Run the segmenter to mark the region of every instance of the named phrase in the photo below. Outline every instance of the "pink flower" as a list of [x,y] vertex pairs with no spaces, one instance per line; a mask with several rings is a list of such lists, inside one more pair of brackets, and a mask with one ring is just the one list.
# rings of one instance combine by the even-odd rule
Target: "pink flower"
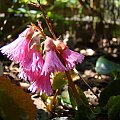
[[61,54],[65,62],[67,70],[73,69],[75,66],[75,64],[79,63],[83,63],[82,62],[84,59],[84,55],[81,54],[73,51],[68,48],[64,50],[61,52]]
[[60,52],[62,57],[63,57],[67,70],[73,69],[77,63],[82,63],[83,59],[84,61],[84,56],[81,54],[73,51],[68,48],[68,46],[67,46],[60,40],[57,40],[53,41],[56,46],[56,49]]
[[53,73],[59,71],[63,72],[63,71],[67,70],[66,69],[57,56],[54,50],[51,49],[50,51],[46,52],[45,61],[44,66],[43,64],[42,74],[45,74],[46,75],[51,72]]
[[28,79],[26,78],[30,79],[30,81],[31,85],[28,89],[33,92],[40,92],[41,95],[43,91],[44,92],[48,95],[50,95],[50,93],[52,90],[51,86],[50,77],[48,73],[47,76],[41,75],[40,72],[35,72],[35,73],[31,71],[28,71],[24,69],[22,69],[21,73],[18,75],[23,75],[21,76],[25,78]]
[[32,83],[30,87],[28,89],[33,92],[40,92],[41,95],[43,91],[44,92],[48,95],[50,95],[50,93],[52,90],[51,91],[50,75],[48,74],[47,76],[41,75],[42,68],[44,63],[44,61],[42,57],[42,55],[41,55],[39,50],[37,50],[36,45],[37,44],[33,44],[30,49],[30,50],[26,56],[26,58],[25,58],[23,63],[21,65],[21,70],[19,74],[19,77],[25,80],[29,80],[30,82],[31,83]]
[[45,93],[48,95],[50,95],[51,91],[52,91],[50,79],[50,75],[48,73],[47,76],[42,75],[41,76],[40,71],[36,71],[34,72],[25,70],[27,69],[22,68],[20,73],[19,76],[20,77],[24,78],[26,81],[28,79],[29,80],[31,84],[29,88],[28,89],[33,92],[40,92],[41,95],[43,91]]
[[9,44],[5,46],[4,46],[0,49],[3,54],[6,54],[9,59],[13,60],[18,63],[21,63],[23,61],[27,54],[29,50],[29,46],[31,38],[34,32],[32,28],[27,28],[26,30],[22,32],[16,40]]
[[26,80],[28,79],[28,75],[26,70],[21,67],[18,69],[20,70],[18,76],[20,78]]
[[22,68],[20,73],[19,76],[21,78],[26,80],[27,77],[30,81],[37,79],[37,77],[41,72],[44,62],[44,61],[41,54],[39,50],[37,50],[36,45],[34,45],[27,54],[25,60],[24,58],[24,62],[21,63],[21,68]]
[[61,71],[62,72],[66,70],[65,66],[62,64],[55,51],[54,45],[55,46],[52,39],[48,37],[47,38],[45,41],[45,45],[44,48],[46,52],[45,58],[45,62],[43,66],[42,73],[40,74],[44,75],[42,74],[46,75],[47,75],[47,74],[52,72],[53,73],[59,71]]
[[34,70],[41,71],[42,67],[43,67],[44,61],[40,52],[40,51],[35,48],[31,49],[29,49],[31,50],[27,53],[26,58],[25,58],[23,63],[22,64],[23,67],[27,70],[32,70],[32,72],[36,71]]
[[50,79],[50,75],[49,74],[46,76],[42,75],[37,78],[31,85],[28,89],[33,92],[40,92],[40,96],[42,93],[42,92],[47,93],[45,94],[50,95],[51,91],[52,91]]

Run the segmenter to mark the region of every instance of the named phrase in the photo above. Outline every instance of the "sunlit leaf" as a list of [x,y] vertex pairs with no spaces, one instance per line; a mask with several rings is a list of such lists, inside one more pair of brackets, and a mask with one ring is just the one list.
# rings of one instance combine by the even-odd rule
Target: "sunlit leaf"
[[65,90],[60,93],[62,94],[57,97],[61,100],[61,102],[62,104],[67,106],[71,107],[71,103],[70,98],[68,91],[69,90]]
[[26,9],[22,8],[18,8],[19,11],[23,13],[26,13]]
[[63,87],[67,82],[66,74],[63,72],[64,73],[59,73],[59,72],[55,74],[55,77],[54,77],[52,86],[53,90],[59,89]]
[[[30,1],[28,0],[20,0],[20,2],[27,3]],[[35,0],[31,0],[33,1]]]
[[8,8],[8,12],[14,12],[14,9],[10,8]]

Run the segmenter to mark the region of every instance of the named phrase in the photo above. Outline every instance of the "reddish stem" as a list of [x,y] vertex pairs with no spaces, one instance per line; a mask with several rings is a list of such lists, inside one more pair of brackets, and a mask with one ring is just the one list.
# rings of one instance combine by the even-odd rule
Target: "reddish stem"
[[56,35],[55,34],[53,31],[51,22],[49,20],[46,16],[44,11],[41,5],[40,0],[38,0],[36,1],[40,4],[36,5],[35,3],[31,2],[31,6],[32,5],[36,7],[41,9],[43,16],[48,27],[50,32],[55,40],[57,39]]
[[[67,76],[69,85],[73,91],[73,94],[76,100],[77,104],[81,103],[80,102],[80,101],[79,95],[76,88],[75,87],[74,81],[73,83],[70,73],[68,72],[70,71],[65,71],[66,75]],[[31,4],[41,9],[42,13],[48,27],[50,32],[52,35],[55,41],[57,37],[56,36],[52,28],[52,25],[48,20],[42,7],[40,3],[40,0],[37,0],[39,4],[39,5],[36,6],[34,3]],[[56,50],[56,52],[59,58],[63,64],[65,66],[66,66],[63,58],[60,53]],[[54,98],[56,98],[56,94],[58,93],[56,93]],[[55,100],[56,99],[54,99],[53,104]]]
[[[65,71],[66,75],[67,76],[69,85],[73,91],[73,94],[76,99],[77,104],[81,103],[80,102],[79,94],[78,93],[75,87],[74,81],[73,83],[70,73],[68,72],[70,71]],[[45,13],[41,5],[39,0],[37,0],[39,4],[39,6],[43,14],[43,16],[45,20],[50,32],[52,35],[54,39],[55,40],[56,40],[56,36],[52,28],[52,25],[51,24],[46,17]],[[56,50],[56,52],[59,58],[63,64],[65,66],[66,66],[63,58],[60,53]]]

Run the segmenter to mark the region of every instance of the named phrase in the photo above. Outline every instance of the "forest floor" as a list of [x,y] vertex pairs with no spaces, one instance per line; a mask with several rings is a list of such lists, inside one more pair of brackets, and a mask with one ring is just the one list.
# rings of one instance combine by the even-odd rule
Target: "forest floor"
[[[78,64],[76,68],[80,73],[82,77],[88,83],[90,87],[87,86],[84,81],[79,78],[79,76],[75,76],[73,79],[74,83],[78,85],[84,92],[84,93],[88,99],[90,106],[94,107],[98,105],[99,103],[98,99],[93,93],[93,92],[98,95],[99,98],[101,92],[104,88],[109,82],[111,79],[111,77],[106,75],[98,75],[100,74],[96,73],[95,68],[96,60],[97,60],[99,56],[94,50],[90,49],[84,49],[80,51],[85,55],[85,59],[82,64]],[[42,118],[42,120],[46,120],[46,117],[43,118],[43,114],[46,114],[46,110],[45,105],[40,98],[41,97],[34,93],[29,93],[31,92],[26,89],[31,85],[27,82],[25,82],[25,81],[18,78],[19,66],[13,62],[9,61],[5,56],[4,59],[1,60],[1,69],[3,69],[3,76],[4,76],[10,79],[12,83],[18,85],[16,86],[21,86],[24,90],[26,92],[29,94],[32,94],[32,100],[34,100],[34,104],[35,104],[38,111],[38,116]],[[63,115],[63,118],[60,120],[67,120],[68,118],[68,117]],[[92,91],[90,90],[91,88],[92,90]]]

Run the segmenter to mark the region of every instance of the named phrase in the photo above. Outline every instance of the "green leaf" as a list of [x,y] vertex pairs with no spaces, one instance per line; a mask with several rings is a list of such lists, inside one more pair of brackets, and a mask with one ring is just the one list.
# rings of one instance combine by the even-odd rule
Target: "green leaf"
[[71,107],[71,103],[70,98],[68,91],[69,90],[64,90],[64,91],[60,93],[62,94],[57,97],[61,100],[61,102],[62,104],[67,106]]
[[59,89],[63,87],[67,82],[66,74],[63,72],[64,73],[59,73],[59,72],[55,74],[55,77],[54,77],[52,86],[53,90]]
[[42,93],[41,98],[43,102],[46,102],[48,98],[48,96],[44,93]]
[[26,13],[26,9],[24,8],[18,8],[18,12],[19,11],[22,13]]
[[105,74],[109,75],[114,72],[120,72],[120,64],[118,64],[108,60],[102,56],[103,57],[99,57],[96,63],[96,65],[95,69],[97,73],[101,74]]
[[0,116],[5,120],[9,120],[7,119],[12,120],[34,120],[36,116],[36,110],[35,105],[34,105],[32,100],[31,99],[30,95],[29,95],[26,93],[19,87],[11,83],[9,79],[0,76]]
[[70,100],[71,104],[74,109],[77,107],[77,103],[75,98],[74,95],[74,94],[71,87],[68,87],[68,89]]
[[75,120],[95,120],[95,116],[92,112],[89,107],[83,104],[78,106],[78,110],[76,111]]
[[76,85],[75,88],[76,86],[77,91],[82,102],[84,104],[88,106],[88,101],[82,89],[79,89],[81,88]]
[[120,95],[116,96],[114,96],[110,97],[110,98],[107,104],[108,112],[108,118],[111,120],[120,120]]
[[[20,2],[24,3],[28,3],[30,1],[28,0],[20,0]],[[33,0],[32,1],[33,3]]]
[[100,106],[105,106],[107,103],[108,99],[112,96],[119,95],[120,93],[120,80],[116,80],[111,82],[104,88],[105,89],[101,92],[100,97],[100,101],[99,99]]
[[80,98],[80,103],[81,104],[77,105],[78,110],[76,111],[75,120],[93,120],[95,116],[94,115],[90,109],[89,106],[88,101],[85,95],[81,89],[76,85],[76,88]]
[[8,12],[14,12],[14,9],[10,8],[8,8]]

